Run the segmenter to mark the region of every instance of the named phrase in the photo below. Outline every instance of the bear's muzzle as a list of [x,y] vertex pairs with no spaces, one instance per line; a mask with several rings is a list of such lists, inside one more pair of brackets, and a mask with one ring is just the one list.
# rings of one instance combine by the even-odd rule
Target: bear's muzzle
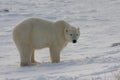
[[76,43],[77,41],[78,40],[73,40],[73,43]]

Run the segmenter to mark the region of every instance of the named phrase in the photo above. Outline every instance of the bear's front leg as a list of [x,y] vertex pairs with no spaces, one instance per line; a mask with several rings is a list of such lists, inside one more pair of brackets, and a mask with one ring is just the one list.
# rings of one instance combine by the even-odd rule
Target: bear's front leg
[[50,50],[50,56],[52,63],[59,63],[60,61],[60,50],[55,47],[51,47]]

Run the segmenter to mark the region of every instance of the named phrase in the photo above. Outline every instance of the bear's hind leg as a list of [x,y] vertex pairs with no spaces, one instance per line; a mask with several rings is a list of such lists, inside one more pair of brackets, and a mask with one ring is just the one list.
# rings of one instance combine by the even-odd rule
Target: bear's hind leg
[[33,49],[31,57],[31,62],[33,63],[37,62],[35,60],[35,56],[34,51]]
[[21,60],[20,65],[23,66],[27,66],[31,65],[31,58],[32,52],[33,50],[31,46],[24,43],[17,43],[16,45],[19,51],[20,55],[20,62]]
[[23,46],[20,53],[21,63],[20,65],[23,66],[27,66],[31,65],[31,58],[32,52],[32,48],[31,48],[28,46]]
[[35,59],[35,54],[33,49],[31,59],[31,63],[35,63],[40,64],[40,62],[37,62]]

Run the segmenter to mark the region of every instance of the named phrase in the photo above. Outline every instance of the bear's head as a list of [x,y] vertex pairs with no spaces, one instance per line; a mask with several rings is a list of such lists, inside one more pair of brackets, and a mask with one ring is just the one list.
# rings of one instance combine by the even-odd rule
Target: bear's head
[[65,39],[70,42],[76,43],[80,35],[80,31],[79,28],[77,28],[70,26],[71,27],[66,27],[64,30]]

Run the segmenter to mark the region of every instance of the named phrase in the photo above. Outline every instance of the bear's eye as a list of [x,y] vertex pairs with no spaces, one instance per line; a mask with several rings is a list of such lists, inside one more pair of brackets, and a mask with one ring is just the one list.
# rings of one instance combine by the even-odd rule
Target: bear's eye
[[72,34],[69,35],[72,36]]
[[75,35],[78,36],[78,34]]
[[68,30],[65,31],[68,32]]

